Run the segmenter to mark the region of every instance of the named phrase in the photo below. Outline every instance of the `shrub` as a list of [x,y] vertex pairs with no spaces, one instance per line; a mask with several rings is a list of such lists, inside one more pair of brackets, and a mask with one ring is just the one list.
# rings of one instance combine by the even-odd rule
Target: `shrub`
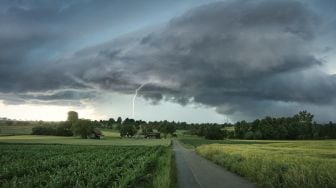
[[225,135],[226,132],[222,130],[218,127],[212,126],[208,126],[210,127],[206,128],[205,133],[205,138],[208,139],[214,140],[218,140],[225,139],[223,138],[227,135]]
[[61,123],[49,125],[47,124],[36,126],[32,128],[32,134],[35,135],[46,135],[63,136],[73,136],[73,133],[71,129],[71,124],[68,122],[59,122]]

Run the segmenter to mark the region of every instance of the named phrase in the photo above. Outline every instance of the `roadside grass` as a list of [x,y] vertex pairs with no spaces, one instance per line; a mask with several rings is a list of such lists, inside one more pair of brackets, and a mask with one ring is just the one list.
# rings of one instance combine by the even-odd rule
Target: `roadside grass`
[[[225,140],[222,144],[216,144],[202,145],[196,148],[196,152],[200,155],[221,165],[229,170],[237,173],[257,183],[262,187],[336,187],[336,140],[310,141],[276,141],[272,143],[261,141],[256,141],[257,143],[253,143],[246,141]],[[201,141],[189,140],[194,145],[198,145]]]
[[171,146],[167,148],[165,148],[164,153],[163,155],[159,157],[157,166],[153,182],[153,187],[158,188],[173,188],[177,187],[177,172],[175,160],[175,155],[171,147],[173,147]]
[[106,145],[129,146],[135,146],[137,145],[142,146],[140,145],[149,146],[158,146],[156,145],[169,146],[171,142],[171,140],[169,139],[144,139],[124,138],[120,139],[122,138],[113,137],[113,139],[108,138],[108,139],[97,140],[95,139],[82,139],[75,137],[48,136],[32,135],[19,135],[15,136],[0,136],[0,143],[21,143],[44,144],[60,144],[83,145]]

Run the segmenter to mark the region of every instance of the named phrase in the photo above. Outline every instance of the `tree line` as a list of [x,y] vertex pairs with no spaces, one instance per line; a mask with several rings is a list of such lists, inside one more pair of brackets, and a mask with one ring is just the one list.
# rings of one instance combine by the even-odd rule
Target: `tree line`
[[67,121],[57,122],[43,122],[39,125],[32,128],[32,134],[35,135],[44,135],[65,136],[70,136],[77,135],[85,139],[91,136],[93,133],[95,126],[95,122],[87,119],[79,119],[78,117],[78,113],[74,111],[69,111],[68,114]]
[[[15,121],[5,120],[0,122],[1,124],[10,125],[29,125],[36,124],[32,131],[32,134],[43,135],[71,136],[78,135],[84,138],[88,138],[92,133],[95,128],[107,128],[119,130],[121,137],[132,137],[136,134],[146,134],[155,131],[161,132],[165,137],[168,135],[175,135],[175,130],[185,130],[184,134],[195,135],[209,139],[235,138],[240,139],[336,139],[336,124],[331,122],[324,124],[319,124],[313,121],[314,115],[306,111],[302,111],[291,117],[283,117],[277,118],[271,117],[267,117],[249,122],[245,121],[240,121],[233,124],[229,123],[217,124],[219,123],[192,123],[169,121],[147,121],[149,122],[127,118],[123,120],[120,116],[116,120],[112,118],[106,120],[94,121],[82,119],[78,119],[78,113],[70,110],[67,121],[61,122],[41,122],[43,121],[33,122]],[[233,127],[230,129],[226,129],[229,127]]]
[[278,118],[266,117],[262,119],[257,119],[251,122],[242,121],[235,123],[234,128],[234,137],[241,139],[331,139],[336,138],[336,124],[330,122],[326,124],[319,124],[313,121],[314,115],[306,111],[302,111],[297,114],[291,117],[284,117]]

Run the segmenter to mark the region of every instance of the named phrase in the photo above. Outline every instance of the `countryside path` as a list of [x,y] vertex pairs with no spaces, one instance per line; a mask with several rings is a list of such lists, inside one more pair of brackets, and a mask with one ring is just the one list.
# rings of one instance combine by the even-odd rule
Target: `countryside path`
[[184,148],[178,141],[174,140],[174,149],[176,158],[176,162],[178,174],[178,184],[180,188],[227,188],[249,188],[256,187],[255,184],[251,183],[244,179],[205,159],[197,155],[194,151]]

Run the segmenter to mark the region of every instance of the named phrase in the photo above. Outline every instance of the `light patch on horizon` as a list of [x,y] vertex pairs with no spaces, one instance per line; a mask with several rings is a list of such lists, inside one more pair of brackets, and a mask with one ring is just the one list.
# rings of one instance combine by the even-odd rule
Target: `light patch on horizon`
[[18,105],[6,105],[0,99],[0,117],[5,117],[10,119],[21,120],[27,120],[58,121],[65,121],[67,117],[67,112],[73,110],[78,112],[79,118],[88,119],[98,119],[102,117],[95,113],[92,109],[85,107],[85,108],[65,106],[47,105],[22,104]]
[[[216,123],[233,122],[230,118],[217,113],[214,107],[207,107],[203,105],[197,104],[190,104],[183,106],[179,104],[167,101],[160,101],[158,105],[153,105],[151,101],[145,99],[138,96],[135,101],[135,119],[139,119],[147,121],[159,121],[164,120],[175,121],[179,121],[181,122],[186,121],[190,123],[202,123],[206,122],[211,123]],[[122,117],[123,119],[132,117],[132,99],[134,95],[124,95],[116,93],[106,93],[95,100],[84,104],[84,106],[87,106],[94,110],[96,113],[101,115],[101,119],[104,119]]]

